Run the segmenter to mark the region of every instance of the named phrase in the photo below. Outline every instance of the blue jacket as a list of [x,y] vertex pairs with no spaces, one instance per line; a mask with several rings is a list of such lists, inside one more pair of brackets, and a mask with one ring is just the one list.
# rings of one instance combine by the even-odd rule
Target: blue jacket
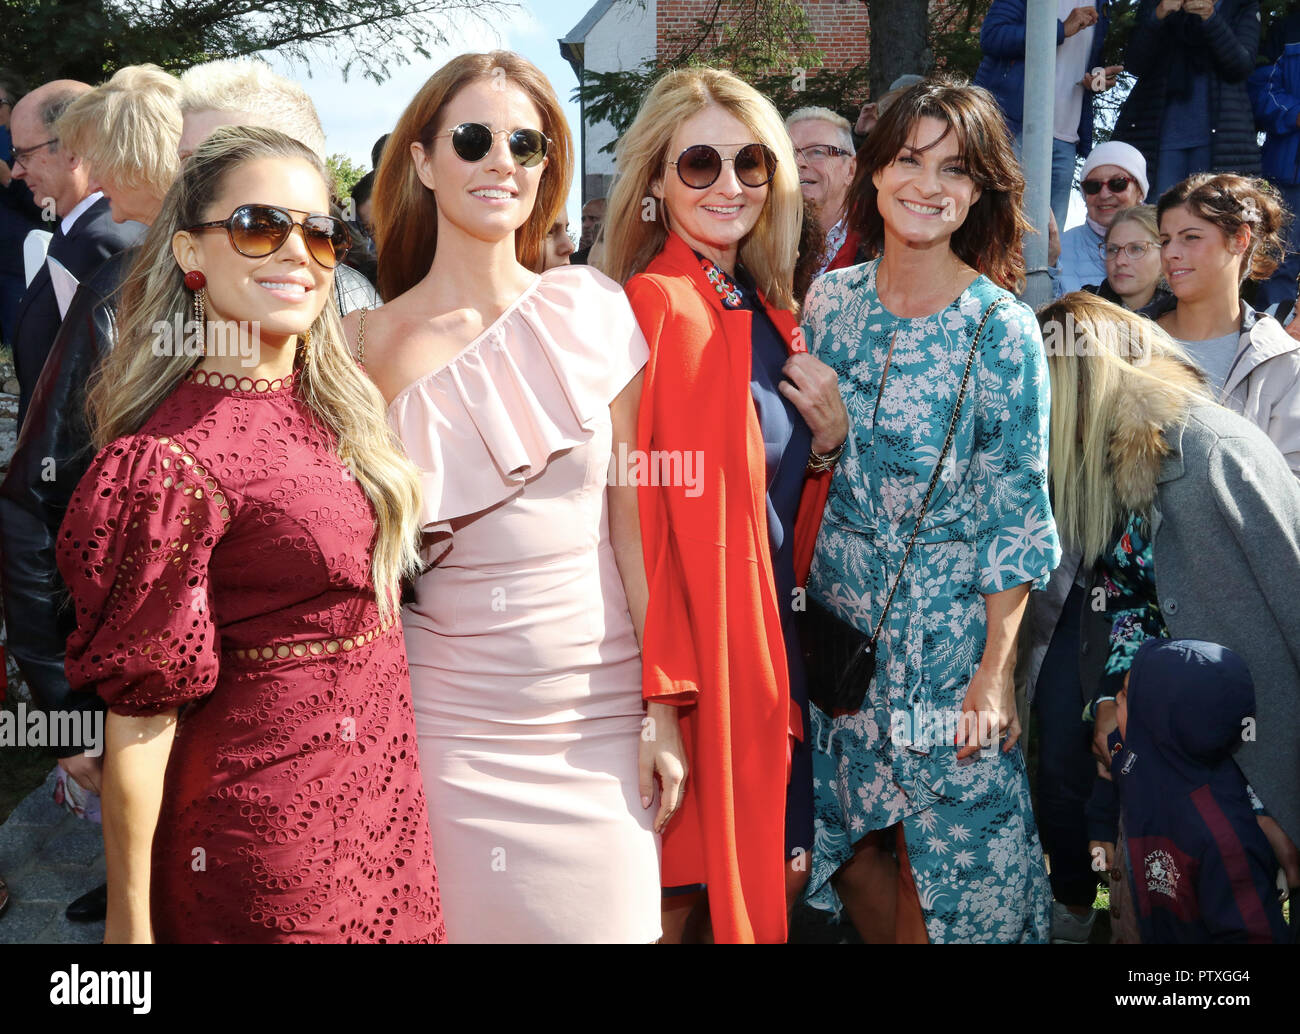
[[1128,677],[1126,734],[1121,743],[1118,729],[1111,735],[1111,770],[1119,792],[1136,915],[1143,943],[1290,943],[1274,883],[1279,864],[1251,809],[1246,780],[1231,758],[1255,712],[1254,686],[1244,659],[1224,646],[1193,640],[1150,639],[1138,651]]
[[1290,14],[1275,24],[1261,53],[1268,61],[1250,76],[1247,85],[1256,125],[1267,134],[1262,152],[1262,168],[1264,175],[1280,186],[1300,186],[1300,128],[1296,125],[1300,112],[1300,14]]
[[[973,83],[988,89],[994,96],[1002,110],[1010,131],[1014,135],[1021,131],[1023,120],[1026,18],[1026,0],[994,0],[982,24],[980,40],[983,57]],[[1078,132],[1077,153],[1085,159],[1092,148],[1093,134],[1093,92],[1085,90]],[[1093,0],[1100,13],[1087,68],[1092,69],[1102,65],[1105,38],[1109,24],[1105,0]],[[1057,46],[1064,41],[1064,22],[1057,20]]]

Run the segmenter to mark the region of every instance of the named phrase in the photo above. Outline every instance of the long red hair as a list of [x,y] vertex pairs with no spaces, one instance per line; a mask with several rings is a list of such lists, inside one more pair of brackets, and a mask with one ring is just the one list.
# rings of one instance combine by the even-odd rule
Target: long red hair
[[502,78],[523,90],[541,114],[543,132],[550,138],[548,165],[541,178],[536,201],[527,221],[516,233],[516,256],[521,265],[540,270],[547,232],[565,205],[572,173],[573,157],[572,137],[555,92],[542,71],[524,58],[508,50],[459,55],[439,69],[423,86],[404,111],[385,145],[385,155],[378,167],[373,194],[373,216],[378,257],[378,289],[383,298],[392,299],[410,289],[428,273],[437,247],[437,207],[434,193],[419,180],[409,146],[418,141],[428,151],[441,127],[439,123],[444,108],[463,87],[476,80]]

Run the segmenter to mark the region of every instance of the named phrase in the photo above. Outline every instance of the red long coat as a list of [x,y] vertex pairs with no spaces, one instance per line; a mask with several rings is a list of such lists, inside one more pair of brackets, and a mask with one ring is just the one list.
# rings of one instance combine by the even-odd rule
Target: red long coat
[[[639,487],[640,517],[649,591],[643,646],[644,697],[683,705],[681,721],[690,767],[684,804],[663,835],[663,885],[707,884],[716,942],[782,942],[787,938],[784,875],[784,814],[789,736],[802,738],[801,715],[791,700],[779,609],[769,549],[764,446],[751,394],[751,313],[725,309],[687,244],[671,233],[661,253],[625,287],[649,347],[636,442],[641,454],[699,455],[698,483]],[[805,581],[830,475],[808,481],[796,526],[796,575]],[[763,304],[791,351],[805,350],[793,315]]]

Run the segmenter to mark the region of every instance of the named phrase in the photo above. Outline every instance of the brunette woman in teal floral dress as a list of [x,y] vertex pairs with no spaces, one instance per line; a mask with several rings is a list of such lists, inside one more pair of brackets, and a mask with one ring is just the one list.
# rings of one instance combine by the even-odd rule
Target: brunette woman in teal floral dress
[[[876,673],[861,711],[831,716],[813,708],[815,839],[808,902],[837,911],[841,900],[865,939],[946,942],[1042,942],[1049,935],[1051,900],[1015,719],[1011,679],[1016,631],[1031,584],[1042,588],[1061,554],[1047,494],[1048,382],[1042,340],[1033,313],[975,267],[1013,285],[1021,273],[1015,239],[1023,184],[995,109],[982,90],[928,80],[914,87],[889,110],[860,155],[851,213],[884,258],[821,276],[808,296],[802,321],[811,352],[838,372],[852,427],[832,483],[808,586],[813,599],[869,635],[874,629],[914,528],[946,435],[974,334],[990,304],[998,304],[980,339],[952,446],[881,633]],[[981,735],[957,733],[962,714],[980,713],[990,724]]]

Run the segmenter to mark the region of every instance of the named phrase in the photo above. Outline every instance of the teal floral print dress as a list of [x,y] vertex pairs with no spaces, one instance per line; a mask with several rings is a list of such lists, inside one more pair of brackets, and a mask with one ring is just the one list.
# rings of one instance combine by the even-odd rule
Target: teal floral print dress
[[[973,336],[988,305],[1001,300],[981,339],[951,450],[879,639],[877,671],[860,712],[830,716],[812,707],[815,811],[814,849],[806,900],[817,908],[840,910],[830,878],[868,833],[901,823],[930,942],[1046,942],[1050,930],[1051,897],[1021,748],[1003,753],[998,745],[958,763],[954,741],[963,700],[983,654],[986,632],[985,595],[1028,583],[1042,589],[1061,556],[1048,496],[1049,384],[1041,333],[1031,310],[981,275],[947,309],[923,318],[898,318],[883,307],[876,294],[877,261],[825,274],[816,281],[805,304],[803,329],[811,352],[836,370],[851,422],[849,436],[831,485],[808,586],[813,599],[870,635],[899,568],[944,442]],[[880,390],[892,338],[894,345],[882,394]]]
[[[1098,559],[1096,566],[1099,585],[1104,589],[1107,615],[1112,618],[1107,655],[1099,685],[1099,699],[1113,699],[1120,690],[1140,647],[1149,638],[1169,636],[1158,602],[1154,561],[1148,518],[1137,514],[1130,514],[1123,531],[1110,549]],[[1086,720],[1095,720],[1095,711],[1084,715]]]

